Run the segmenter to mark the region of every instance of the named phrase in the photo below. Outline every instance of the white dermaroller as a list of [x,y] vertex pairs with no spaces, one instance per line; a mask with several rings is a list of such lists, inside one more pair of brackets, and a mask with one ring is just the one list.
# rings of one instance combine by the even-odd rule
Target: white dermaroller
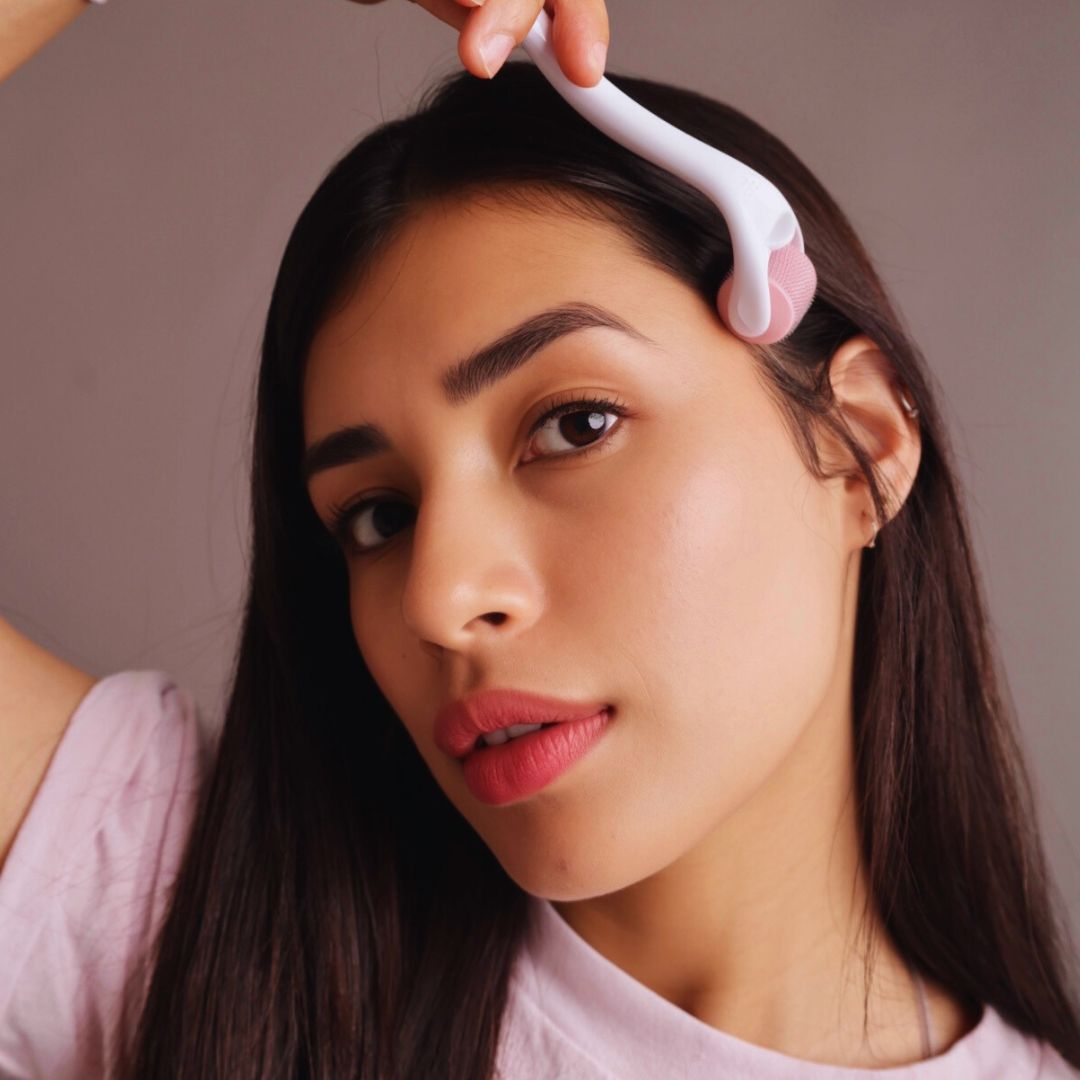
[[559,94],[590,123],[627,148],[698,188],[716,204],[728,226],[733,248],[733,271],[717,291],[718,312],[731,331],[747,342],[769,344],[783,339],[794,329],[810,306],[816,287],[816,271],[804,251],[803,235],[789,203],[772,182],[740,161],[691,136],[644,108],[603,76],[594,87],[578,87],[563,74],[551,41],[552,21],[542,8],[522,44],[527,54]]

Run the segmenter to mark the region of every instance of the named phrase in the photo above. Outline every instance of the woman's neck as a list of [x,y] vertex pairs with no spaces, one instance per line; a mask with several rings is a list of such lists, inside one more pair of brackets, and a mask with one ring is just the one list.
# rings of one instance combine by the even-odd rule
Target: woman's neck
[[[924,1055],[917,990],[908,966],[885,931],[869,897],[855,815],[849,718],[826,708],[809,724],[781,767],[738,810],[665,869],[618,892],[578,901],[552,901],[558,914],[594,948],[646,986],[704,1022],[739,1038],[797,1058],[854,1067],[887,1067],[921,1060]],[[927,982],[927,1005],[938,1054],[970,1028],[972,1020],[942,989]],[[869,952],[873,962],[864,1030],[865,962]]]

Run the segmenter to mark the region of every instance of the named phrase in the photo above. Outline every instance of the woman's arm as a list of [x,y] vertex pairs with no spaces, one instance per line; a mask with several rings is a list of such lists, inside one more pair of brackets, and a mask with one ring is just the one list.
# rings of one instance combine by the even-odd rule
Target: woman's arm
[[89,6],[86,0],[0,0],[0,83],[2,81]]

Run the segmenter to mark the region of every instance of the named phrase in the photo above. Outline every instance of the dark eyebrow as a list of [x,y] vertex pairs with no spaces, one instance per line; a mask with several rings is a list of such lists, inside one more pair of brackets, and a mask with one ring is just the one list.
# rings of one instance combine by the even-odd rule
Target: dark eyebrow
[[[592,327],[612,328],[643,342],[655,345],[652,340],[614,313],[600,306],[584,302],[572,302],[543,311],[530,317],[444,372],[440,382],[446,401],[453,406],[465,404],[490,385],[509,376],[547,346],[568,334]],[[376,424],[362,423],[337,430],[314,443],[304,454],[302,471],[305,482],[322,470],[354,462],[393,450],[391,439]]]

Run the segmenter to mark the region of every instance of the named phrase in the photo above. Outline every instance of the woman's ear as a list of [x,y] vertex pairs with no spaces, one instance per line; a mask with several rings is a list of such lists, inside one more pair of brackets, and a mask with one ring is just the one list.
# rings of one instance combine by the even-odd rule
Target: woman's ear
[[[868,336],[858,335],[845,341],[835,352],[829,362],[829,377],[838,409],[875,465],[882,479],[887,514],[886,519],[877,521],[878,531],[900,510],[914,482],[921,456],[921,434],[918,420],[908,414],[899,396],[903,390],[891,362]],[[848,466],[843,482],[845,531],[849,533],[852,549],[866,545],[877,536],[873,526],[876,516],[868,485],[850,454],[844,449]]]

